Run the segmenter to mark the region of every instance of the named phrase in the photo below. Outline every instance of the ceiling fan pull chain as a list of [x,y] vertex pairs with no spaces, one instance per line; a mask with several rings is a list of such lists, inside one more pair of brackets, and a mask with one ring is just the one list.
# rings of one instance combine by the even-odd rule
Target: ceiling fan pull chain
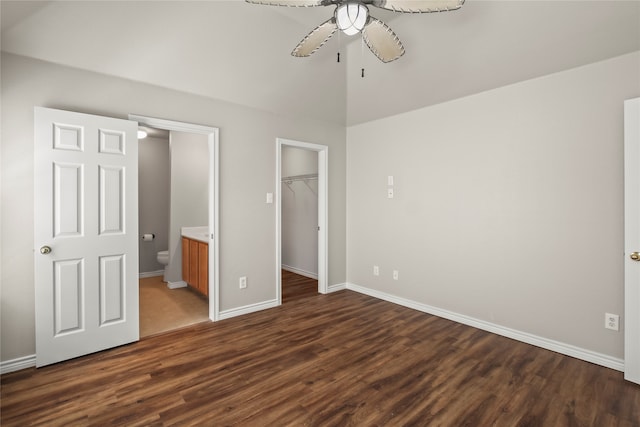
[[362,32],[361,35],[361,66],[362,64],[361,73],[361,78],[364,78],[365,76],[364,61],[364,39],[362,36]]

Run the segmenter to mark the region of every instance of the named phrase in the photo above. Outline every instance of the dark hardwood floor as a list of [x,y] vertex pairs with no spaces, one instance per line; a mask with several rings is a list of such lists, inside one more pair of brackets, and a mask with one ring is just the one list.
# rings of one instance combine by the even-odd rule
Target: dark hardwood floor
[[291,302],[294,302],[318,295],[318,281],[284,270],[282,270],[282,300],[283,304],[287,304]]
[[327,295],[317,294],[317,282],[296,278],[304,287],[283,290],[284,304],[277,308],[213,323],[205,323],[145,339],[140,342],[40,369],[28,369],[1,376],[0,424],[4,426],[53,425],[253,426],[640,426],[640,386],[623,381],[622,373],[349,291],[342,291]]

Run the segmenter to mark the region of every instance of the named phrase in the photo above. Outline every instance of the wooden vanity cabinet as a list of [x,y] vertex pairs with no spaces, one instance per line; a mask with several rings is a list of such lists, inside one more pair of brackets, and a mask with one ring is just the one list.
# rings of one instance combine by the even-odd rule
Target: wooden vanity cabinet
[[198,242],[198,288],[203,295],[208,296],[208,285],[209,281],[208,272],[208,244],[200,242]]
[[208,295],[208,244],[182,236],[182,277],[185,282],[194,289],[206,296]]
[[182,237],[181,243],[182,251],[182,280],[189,284],[191,280],[190,276],[189,265],[189,254],[190,244],[189,246],[190,239]]

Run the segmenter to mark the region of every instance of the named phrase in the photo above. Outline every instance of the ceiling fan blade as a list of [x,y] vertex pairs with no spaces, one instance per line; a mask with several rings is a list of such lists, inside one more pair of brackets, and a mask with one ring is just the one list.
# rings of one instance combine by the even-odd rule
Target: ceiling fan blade
[[466,0],[373,0],[372,4],[377,7],[398,12],[409,13],[424,13],[450,11],[460,9]]
[[247,2],[252,4],[256,4],[276,6],[301,7],[306,7],[321,6],[325,4],[324,0],[244,0]]
[[291,54],[297,57],[307,57],[311,55],[328,41],[338,28],[333,17],[320,25],[310,32],[296,47]]
[[373,54],[377,56],[381,61],[387,63],[395,60],[402,56],[405,52],[404,47],[397,36],[387,24],[375,18],[370,16],[370,22],[365,27],[362,32],[363,39]]

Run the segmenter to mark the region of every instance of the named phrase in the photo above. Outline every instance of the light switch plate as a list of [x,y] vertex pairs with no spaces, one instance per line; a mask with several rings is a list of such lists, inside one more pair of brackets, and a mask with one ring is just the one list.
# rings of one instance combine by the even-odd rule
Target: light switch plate
[[268,204],[272,204],[273,202],[273,193],[266,193],[266,203]]

